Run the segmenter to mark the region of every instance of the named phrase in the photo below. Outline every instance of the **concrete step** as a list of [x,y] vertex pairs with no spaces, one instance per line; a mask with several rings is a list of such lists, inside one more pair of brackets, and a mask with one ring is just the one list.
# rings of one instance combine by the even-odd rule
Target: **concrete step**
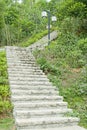
[[17,71],[19,72],[15,71],[8,71],[9,76],[10,74],[13,75],[20,74],[21,77],[21,75],[25,76],[28,75],[26,76],[31,75],[40,75],[38,76],[43,75],[45,74],[42,72],[38,72],[34,71],[30,72],[29,70],[29,72],[27,71],[23,72],[25,71],[21,72],[23,71]]
[[9,66],[8,71],[34,71],[38,72],[36,71],[40,72],[43,71],[39,69],[41,68],[35,67],[23,67],[17,68],[17,66],[14,67],[16,68],[10,67]]
[[47,85],[48,86],[53,84],[50,82],[45,81],[47,82],[42,82],[36,81],[32,82],[28,81],[30,82],[24,81],[17,81],[19,82],[15,81],[9,81],[11,86],[12,84],[15,85],[30,85],[34,86],[35,84],[35,86],[40,85],[45,85],[43,86]]
[[[32,54],[20,53],[13,50],[15,52],[8,52],[7,54],[7,58],[10,59],[13,57],[14,57],[14,59],[18,58],[23,59],[27,59],[31,57],[31,58],[35,59],[35,58]],[[16,56],[16,57],[15,58],[15,56]]]
[[[23,60],[29,60],[30,59],[34,60],[36,59],[32,56],[26,56],[22,55],[22,57],[18,56],[19,57],[14,57],[14,60],[20,59]],[[8,59],[9,60],[13,60],[13,56],[10,56],[9,54]]]
[[7,74],[10,76],[15,77],[19,76],[22,77],[29,77],[33,75],[36,77],[36,76],[40,76],[38,77],[42,76],[41,77],[44,76],[46,75],[42,72],[38,73],[40,72],[19,72],[21,73],[17,72],[19,73],[11,72]]
[[34,57],[35,58],[32,53],[28,50],[22,53],[19,53],[23,55],[19,55],[20,59],[21,58],[25,57],[23,58],[30,57]]
[[[45,74],[43,72],[39,72],[34,70],[35,71],[8,71],[9,73],[7,74],[11,75],[9,74],[13,75],[16,75],[16,74],[21,76],[19,77],[23,76],[27,76],[28,77],[30,75],[39,75],[40,76]],[[18,76],[16,76],[16,77],[17,77]]]
[[33,95],[21,95],[23,96],[19,95],[12,95],[11,98],[13,102],[19,102],[20,103],[26,101],[37,102],[41,101],[39,102],[44,101],[44,102],[51,101],[63,101],[63,97],[61,96],[54,95],[56,96],[52,95],[35,95],[37,96]]
[[26,95],[30,95],[34,96],[35,95],[39,95],[40,97],[40,95],[44,96],[47,95],[45,96],[50,95],[52,96],[53,95],[57,96],[59,93],[60,92],[53,90],[55,91],[51,90],[53,91],[49,90],[37,89],[36,90],[32,89],[26,89],[22,90],[24,89],[20,89],[14,90],[16,89],[11,89],[12,96],[13,95],[19,96],[17,95],[21,96]]
[[17,63],[18,62],[12,63],[13,62],[8,62],[8,66],[10,67],[11,65],[11,67],[20,66],[33,66],[37,67],[38,65],[35,63],[31,64],[27,63],[21,63],[23,62]]
[[[26,50],[22,50],[24,49],[20,50],[20,48],[18,49],[13,49],[15,48],[11,49],[8,49],[7,52],[9,54],[15,54],[13,53],[20,54],[26,54]],[[28,51],[28,55],[31,55],[31,51],[30,54]]]
[[41,77],[37,78],[25,77],[20,77],[22,76],[18,77],[13,77],[9,76],[9,80],[12,81],[23,81],[36,82],[34,81],[43,82],[49,82],[49,79],[45,78],[39,78]]
[[22,68],[26,69],[24,68],[30,68],[28,69],[32,68],[35,69],[36,68],[40,69],[40,67],[36,64],[21,64],[23,63],[19,64],[14,64],[16,63],[12,64],[13,65],[9,64],[8,67],[9,68],[19,68],[19,66],[22,70]]
[[18,127],[18,128],[30,130],[28,129],[38,129],[36,130],[42,129],[49,128],[47,129],[52,128],[57,128],[65,126],[76,125],[78,124],[79,119],[78,118],[66,117],[53,117],[47,118],[49,117],[45,118],[47,117],[43,118],[45,117],[41,118],[37,119],[39,118],[32,118],[25,120],[27,119],[16,119],[16,124]]
[[51,116],[54,117],[52,116],[56,117],[60,116],[58,117],[63,116],[67,113],[72,113],[72,110],[70,109],[44,109],[46,110],[42,109],[38,109],[40,110],[14,110],[14,116],[18,117],[16,118],[26,119],[35,118],[33,117],[37,118],[35,117],[39,118],[44,117],[49,117]]
[[[8,59],[8,65],[10,65],[11,63],[11,65],[14,64],[23,64],[32,65],[36,65],[38,64],[34,62],[36,61],[31,61],[31,63],[29,59],[29,61],[9,61]],[[12,62],[13,62],[14,63],[12,63]]]
[[50,80],[45,77],[43,77],[37,76],[39,77],[32,77],[34,76],[30,77],[32,76],[28,77],[20,77],[22,76],[18,77],[16,77],[12,76],[14,77],[9,76],[9,80],[16,81],[26,81],[24,80],[32,82],[30,81],[45,81],[43,82],[47,81],[46,82]]
[[26,53],[19,53],[19,56],[18,57],[23,60],[26,59],[26,60],[30,58],[34,59],[35,61],[35,57],[31,54],[29,54],[25,52]]
[[15,63],[17,64],[13,63],[7,63],[10,65],[8,67],[12,68],[13,67],[25,67],[23,68],[28,67],[39,67],[40,69],[39,65],[35,64],[31,65],[33,64],[27,64],[19,63],[21,64]]
[[22,61],[25,62],[23,61],[30,62],[35,62],[35,59],[32,57],[31,57],[28,59],[20,58],[20,61]]
[[17,60],[15,57],[14,60],[14,61],[12,60],[13,58],[10,58],[7,60],[10,62],[12,62],[13,61],[14,64],[15,63],[18,61],[18,63],[22,62],[26,62],[35,63],[35,59],[34,59],[31,57],[27,59],[24,60],[19,58],[18,56]]
[[38,91],[39,89],[40,93],[42,91],[47,91],[48,90],[50,92],[54,92],[55,90],[57,94],[58,90],[55,86],[49,85],[44,86],[46,85],[35,85],[37,86],[31,85],[32,86],[26,85],[13,85],[13,84],[9,87],[11,87],[11,90],[13,90],[14,94],[20,91],[21,93],[25,91],[23,90],[27,91],[34,90]]
[[6,50],[11,50],[9,51],[13,50],[11,51],[16,50],[20,50],[18,49],[22,50],[26,50],[26,48],[15,46],[6,46]]
[[39,102],[34,103],[36,102],[32,103],[34,102],[30,102],[26,101],[26,102],[19,103],[15,102],[12,104],[14,104],[14,108],[17,110],[26,110],[30,109],[28,110],[33,109],[41,109],[41,108],[45,109],[49,108],[47,109],[52,108],[56,108],[60,109],[65,108],[63,109],[67,108],[67,102],[63,102],[59,101],[61,102],[57,101],[53,101],[43,102],[45,101]]
[[[32,58],[28,60],[21,60],[17,61],[19,60],[14,60],[13,63],[22,63],[33,64],[33,63],[36,64],[35,61],[36,60],[33,60]],[[13,61],[10,59],[8,59],[8,62],[11,63]]]
[[18,66],[16,65],[15,67],[13,66],[8,67],[8,69],[13,70],[17,69],[15,70],[27,69],[25,70],[30,69],[35,69],[33,70],[37,69],[40,70],[40,67],[38,66],[35,67],[31,66],[26,65],[28,66]]
[[16,77],[21,78],[19,77],[24,78],[22,77],[27,78],[47,78],[47,77],[43,72],[40,76],[40,74],[34,74],[36,73],[32,74],[32,73],[28,75],[26,72],[26,74],[20,73],[22,74],[16,73],[18,74],[14,73],[16,74],[9,73],[9,75],[8,73],[9,77],[13,77],[11,78]]
[[[70,125],[72,126],[68,126],[62,127],[64,126],[60,127],[50,128],[45,128],[45,130],[87,130],[87,129],[81,127],[76,125]],[[33,128],[30,130],[44,130],[44,128],[42,129]],[[27,130],[29,129],[25,129],[20,128],[18,129],[16,130]]]
[[42,70],[36,68],[36,69],[31,68],[30,70],[29,68],[27,69],[22,68],[24,69],[19,68],[21,69],[13,68],[14,69],[8,68],[9,73],[10,72],[14,72],[16,73],[20,72],[18,73],[23,72],[27,72],[25,71],[30,72],[42,72]]
[[[40,78],[41,77],[41,78],[47,78],[47,76],[43,73],[42,74],[35,74],[36,73],[32,74],[31,72],[28,72],[24,74],[24,73],[8,73],[9,76],[11,76],[11,77],[31,77],[31,78]],[[30,74],[29,73],[30,73]],[[29,74],[29,75],[28,74]]]

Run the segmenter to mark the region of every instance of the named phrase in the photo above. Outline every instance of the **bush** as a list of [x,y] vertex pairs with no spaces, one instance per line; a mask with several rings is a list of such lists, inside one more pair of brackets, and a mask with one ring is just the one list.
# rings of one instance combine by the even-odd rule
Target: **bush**
[[40,68],[47,74],[49,73],[57,75],[61,74],[59,70],[54,66],[52,65],[48,62],[47,61],[45,58],[39,58],[37,61],[38,64],[40,64]]
[[8,82],[7,74],[7,70],[6,59],[5,52],[0,52],[0,114],[6,114],[12,110],[12,106],[10,100],[10,94]]
[[7,100],[10,94],[9,87],[10,86],[4,85],[6,86],[1,85],[3,86],[0,85],[0,94],[3,100],[7,98]]
[[21,46],[26,47],[27,47],[40,39],[45,35],[47,34],[47,30],[46,30],[42,32],[37,34],[33,34],[27,41],[28,42],[23,42],[21,45]]
[[77,44],[82,51],[83,54],[86,55],[87,55],[87,38],[83,39],[80,39],[77,43]]
[[68,12],[70,16],[81,17],[85,16],[86,5],[81,2],[76,2],[70,7],[68,7]]
[[85,63],[85,62],[82,57],[82,51],[80,50],[73,50],[69,52],[68,52],[66,56],[66,61],[70,67],[77,68],[81,67],[86,64]]
[[0,101],[0,113],[3,114],[1,113],[6,114],[10,112],[11,112],[12,108],[11,102],[6,100],[4,101]]

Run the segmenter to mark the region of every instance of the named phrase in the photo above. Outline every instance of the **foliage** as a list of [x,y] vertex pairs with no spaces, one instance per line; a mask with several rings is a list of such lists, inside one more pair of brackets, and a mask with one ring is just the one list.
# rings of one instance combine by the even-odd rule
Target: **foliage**
[[72,0],[66,0],[62,2],[61,2],[58,7],[56,7],[58,13],[57,14],[58,18],[61,20],[62,18],[62,21],[65,17],[69,16],[70,17],[84,17],[84,19],[87,15],[87,9],[85,4],[81,2],[79,2]]
[[[69,0],[71,1],[66,0],[65,2],[59,3],[59,7],[56,3],[55,6],[55,10],[58,12],[56,13],[53,11],[57,16],[59,21],[58,22],[58,29],[59,31],[58,38],[49,45],[51,46],[47,47],[44,51],[36,51],[34,54],[37,59],[37,61],[40,65],[41,69],[48,75],[48,77],[53,84],[59,88],[60,94],[64,96],[64,100],[68,102],[70,108],[73,108],[74,112],[74,116],[78,116],[81,118],[80,125],[81,125],[87,128],[87,123],[86,125],[87,119],[87,93],[87,46],[86,48],[87,42],[87,38],[86,19],[83,17],[87,15],[86,8],[87,10],[86,5],[81,2],[76,2],[73,0]],[[54,6],[52,2],[50,5],[50,9],[52,7],[51,12]]]
[[70,7],[69,7],[67,11],[68,11],[69,16],[80,17],[85,17],[87,15],[84,13],[87,13],[86,10],[86,5],[81,2],[77,2],[75,3]]
[[77,2],[81,2],[87,5],[87,0],[76,0]]
[[[56,15],[58,19],[58,20],[55,25],[58,26],[60,26],[60,21],[64,24],[65,21],[67,24],[68,26],[69,21],[70,21],[70,24],[72,24],[71,30],[77,29],[76,30],[76,32],[81,34],[81,32],[85,34],[83,35],[87,34],[87,23],[86,19],[87,15],[87,8],[86,3],[83,2],[84,0],[82,2],[77,0],[78,1],[70,0],[50,0],[52,1],[48,3],[47,4],[45,0],[42,1],[40,0],[38,2],[27,0],[21,2],[23,3],[14,2],[11,0],[8,1],[6,0],[4,2],[1,0],[0,3],[1,4],[0,9],[0,34],[0,45],[13,45],[22,41],[25,39],[30,38],[33,34],[42,32],[43,29],[44,31],[47,23],[47,19],[42,19],[41,16],[41,12],[44,10],[50,10],[52,15]],[[69,18],[68,23],[66,20],[68,18],[66,17],[71,17],[72,20],[71,20]],[[74,27],[75,23],[76,21],[76,24],[77,28]],[[76,20],[75,18],[77,18],[77,22]]]
[[0,114],[6,115],[8,113],[12,110],[12,106],[10,100],[10,94],[8,82],[7,74],[7,70],[6,61],[5,52],[0,52]]
[[80,39],[77,44],[78,44],[79,48],[81,49],[83,54],[87,56],[87,38],[83,39]]
[[67,52],[66,59],[67,62],[69,66],[73,68],[73,67],[76,68],[82,67],[85,63],[84,59],[82,58],[83,56],[82,55],[82,51],[80,50],[73,50],[69,52]]
[[[2,83],[3,82],[3,84],[4,84],[8,83],[5,81],[7,80],[7,73],[6,69],[7,69],[6,61],[5,52],[0,52],[0,79],[1,82],[0,83],[1,85]],[[6,79],[6,80],[4,80],[4,82],[2,81],[1,80],[2,78],[2,80],[5,79]]]
[[14,129],[15,130],[14,123],[14,121],[12,117],[13,116],[5,118],[4,119],[0,119],[0,126],[1,130],[9,130],[7,129],[12,130]]
[[57,75],[61,73],[60,72],[56,67],[57,66],[50,65],[50,63],[45,60],[47,59],[43,58],[41,58],[37,60],[37,63],[40,64],[40,68],[45,72],[43,73],[48,74],[49,73]]
[[86,106],[87,100],[87,47],[86,49],[87,42],[87,38],[81,38],[85,36],[84,35],[80,33],[83,31],[81,27],[82,22],[80,18],[70,17],[66,17],[68,18],[64,18],[62,22],[59,22],[60,26],[59,31],[60,31],[58,37],[55,41],[51,42],[50,46],[45,48],[43,51],[36,51],[34,54],[36,58],[38,63],[39,63],[41,68],[48,76],[48,77],[53,84],[59,88],[60,92],[60,94],[64,96],[64,100],[68,102],[70,108],[73,108],[74,112],[74,116],[78,116],[81,118],[80,125],[81,125],[87,128],[87,123],[86,125],[87,118],[86,113],[87,115],[87,104]]
[[22,41],[21,46],[26,47],[27,47],[32,44],[36,42],[40,39],[45,35],[47,34],[47,30],[44,31],[40,33],[34,34],[27,40],[25,41],[27,42],[23,42]]
[[[56,40],[55,43],[53,41],[50,46],[43,51],[38,51],[34,53],[35,57],[37,58],[37,62],[40,66],[43,71],[48,75],[48,77],[53,84],[59,88],[60,94],[65,98],[63,99],[69,103],[69,107],[73,109],[74,110],[74,114],[70,116],[78,116],[81,118],[80,125],[81,125],[87,128],[87,123],[86,125],[87,118],[86,114],[87,114],[87,78],[87,62],[86,62],[83,64],[84,61],[83,60],[83,55],[81,50],[76,50],[77,47],[74,47],[73,50],[68,50],[67,47],[69,46],[62,45],[60,44],[59,43],[57,47],[56,41],[57,42]],[[83,61],[82,63],[78,63],[80,59]],[[75,68],[72,68],[73,67]]]
[[[44,29],[44,22],[47,20],[42,20],[41,15],[41,9],[37,6],[29,1],[29,5],[27,1],[21,3],[21,4],[17,2],[15,2],[15,3],[11,1],[7,2],[5,1],[4,3],[3,0],[1,4],[4,4],[1,6],[0,7],[4,7],[0,10],[2,13],[0,14],[1,18],[1,22],[0,26],[1,24],[0,31],[1,33],[0,44],[5,45],[14,45],[14,44],[19,42],[23,40],[25,38],[30,37],[34,33],[41,32],[41,29],[45,30]],[[4,10],[2,9],[5,8]],[[32,3],[32,7],[31,5]]]
[[1,0],[0,3],[0,45],[1,47],[2,36],[3,38],[2,33],[3,32],[1,32],[4,26],[4,13],[5,9],[4,11],[5,6],[5,2],[4,4],[3,0]]

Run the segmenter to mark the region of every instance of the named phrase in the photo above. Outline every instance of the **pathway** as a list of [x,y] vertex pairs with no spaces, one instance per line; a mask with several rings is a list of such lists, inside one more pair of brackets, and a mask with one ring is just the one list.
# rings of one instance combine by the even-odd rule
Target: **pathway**
[[[41,49],[48,44],[47,43],[45,40],[45,44],[41,45],[38,41],[37,45],[35,44],[27,48],[13,47],[9,47],[11,46],[6,47],[6,51],[8,67],[9,82],[10,86],[11,94],[11,99],[14,106],[13,114],[15,119],[15,123],[17,128],[17,130],[85,130],[85,129],[78,126],[79,119],[75,117],[67,117],[65,116],[67,112],[72,112],[72,110],[67,107],[68,103],[63,101],[63,97],[59,95],[59,92],[55,86],[54,87],[50,81],[49,83],[49,80],[46,75],[45,75],[37,64],[33,55],[31,52],[31,50],[35,50],[36,47],[41,48]],[[55,37],[56,35],[56,34],[54,35]]]

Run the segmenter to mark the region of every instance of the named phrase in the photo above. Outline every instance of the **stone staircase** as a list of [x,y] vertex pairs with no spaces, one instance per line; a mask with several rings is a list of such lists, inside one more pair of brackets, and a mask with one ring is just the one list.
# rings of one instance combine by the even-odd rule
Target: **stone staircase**
[[72,110],[67,108],[67,102],[65,102],[63,101],[63,97],[59,95],[59,92],[55,86],[53,86],[51,82],[50,83],[47,77],[36,63],[35,59],[31,52],[29,48],[11,47],[6,47],[7,62],[8,66],[8,71],[9,81],[11,93],[11,99],[14,107],[13,112],[13,114],[15,119],[16,129],[19,130],[85,130],[77,125],[79,121],[79,119],[75,117],[65,117],[66,113],[71,112],[72,112]]
[[[41,39],[36,42],[28,47],[26,48],[29,50],[34,51],[36,49],[40,50],[44,49],[44,47],[48,46],[48,35],[45,36]],[[50,41],[51,41],[57,38],[58,36],[58,32],[56,31],[54,31],[50,33]]]

